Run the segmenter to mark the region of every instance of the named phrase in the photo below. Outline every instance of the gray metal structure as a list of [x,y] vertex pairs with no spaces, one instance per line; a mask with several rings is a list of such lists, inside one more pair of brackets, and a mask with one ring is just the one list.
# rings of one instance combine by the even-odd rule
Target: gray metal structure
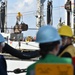
[[1,4],[2,0],[0,0],[0,33],[1,31],[2,24],[1,21]]
[[7,32],[7,0],[4,0],[5,4],[5,18],[4,29],[5,27],[4,32]]
[[0,28],[1,32],[2,32],[6,33],[7,32],[6,27],[7,29],[7,0],[2,1],[4,0],[0,0]]
[[37,28],[38,28],[45,24],[44,17],[44,10],[43,12],[44,8],[44,4],[45,0],[37,0],[37,6],[36,19],[37,19],[36,24]]

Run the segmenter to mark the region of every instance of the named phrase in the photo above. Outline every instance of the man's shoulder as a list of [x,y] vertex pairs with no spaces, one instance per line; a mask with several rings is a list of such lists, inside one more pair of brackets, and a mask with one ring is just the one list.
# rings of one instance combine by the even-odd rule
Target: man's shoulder
[[31,70],[34,69],[36,63],[31,64],[30,66],[28,66],[27,70]]
[[61,57],[60,59],[63,63],[67,63],[72,64],[72,59],[71,58],[67,58]]
[[28,66],[27,70],[31,70],[35,68],[35,65],[42,62],[43,61],[39,60],[35,62],[29,66]]

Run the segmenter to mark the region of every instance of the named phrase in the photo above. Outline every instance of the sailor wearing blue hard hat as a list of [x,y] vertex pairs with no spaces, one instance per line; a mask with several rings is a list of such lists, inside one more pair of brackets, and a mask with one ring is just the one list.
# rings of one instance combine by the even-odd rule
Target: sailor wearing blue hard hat
[[35,68],[36,64],[41,63],[67,63],[71,64],[72,62],[72,61],[69,57],[68,59],[64,58],[61,58],[56,56],[59,51],[61,38],[59,34],[58,33],[57,29],[56,29],[53,27],[49,25],[45,25],[45,26],[40,27],[37,33],[36,38],[36,42],[38,42],[39,43],[40,51],[41,58],[36,62],[28,67],[27,70],[27,74],[25,75],[33,75],[31,74],[35,75]]

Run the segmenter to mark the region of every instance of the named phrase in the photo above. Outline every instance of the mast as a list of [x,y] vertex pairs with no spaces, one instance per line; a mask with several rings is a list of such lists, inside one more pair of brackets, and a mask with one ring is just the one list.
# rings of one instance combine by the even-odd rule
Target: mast
[[50,1],[48,0],[47,7],[47,24],[53,25],[52,24],[52,8],[53,8],[52,4],[52,0]]
[[[69,25],[72,29],[74,35],[75,37],[75,0],[66,0],[66,3],[67,1],[70,5],[70,10],[71,8],[70,12],[67,11],[65,15],[66,18],[65,19],[67,26],[69,23]],[[71,2],[71,3],[70,4],[70,2]],[[66,17],[66,15],[67,15],[67,16]]]
[[72,12],[71,7],[71,0],[67,0],[66,5],[65,3],[65,7],[67,14],[67,25],[70,26],[71,26],[71,10]]
[[1,21],[1,4],[2,0],[0,0],[0,33],[1,31],[2,24]]
[[0,0],[1,5],[0,8],[0,21],[1,23],[0,24],[1,32],[6,32],[7,24],[7,20],[6,22],[7,18],[7,0],[1,1],[3,0]]
[[71,27],[74,35],[75,37],[75,0],[71,0],[72,7],[71,20]]
[[37,21],[36,24],[37,28],[38,28],[45,24],[44,17],[44,10],[43,12],[44,8],[44,4],[45,0],[37,0],[37,12],[36,17]]
[[6,34],[7,30],[7,0],[4,0],[5,4],[5,18],[4,29],[5,27],[4,31]]

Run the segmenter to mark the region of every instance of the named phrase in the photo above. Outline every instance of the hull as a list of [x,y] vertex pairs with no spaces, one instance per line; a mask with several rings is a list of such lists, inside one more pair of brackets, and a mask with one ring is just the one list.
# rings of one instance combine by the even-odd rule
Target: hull
[[7,64],[7,70],[8,72],[9,70],[8,75],[26,75],[26,72],[21,73],[17,74],[16,74],[13,72],[12,71],[18,68],[22,69],[26,69],[29,65],[35,62],[36,61],[32,61],[20,60],[10,60],[8,59],[6,60]]
[[11,46],[16,49],[17,49],[21,50],[19,49],[24,50],[39,50],[39,44],[35,42],[29,42],[19,41],[21,42],[17,41],[8,41],[7,43]]

